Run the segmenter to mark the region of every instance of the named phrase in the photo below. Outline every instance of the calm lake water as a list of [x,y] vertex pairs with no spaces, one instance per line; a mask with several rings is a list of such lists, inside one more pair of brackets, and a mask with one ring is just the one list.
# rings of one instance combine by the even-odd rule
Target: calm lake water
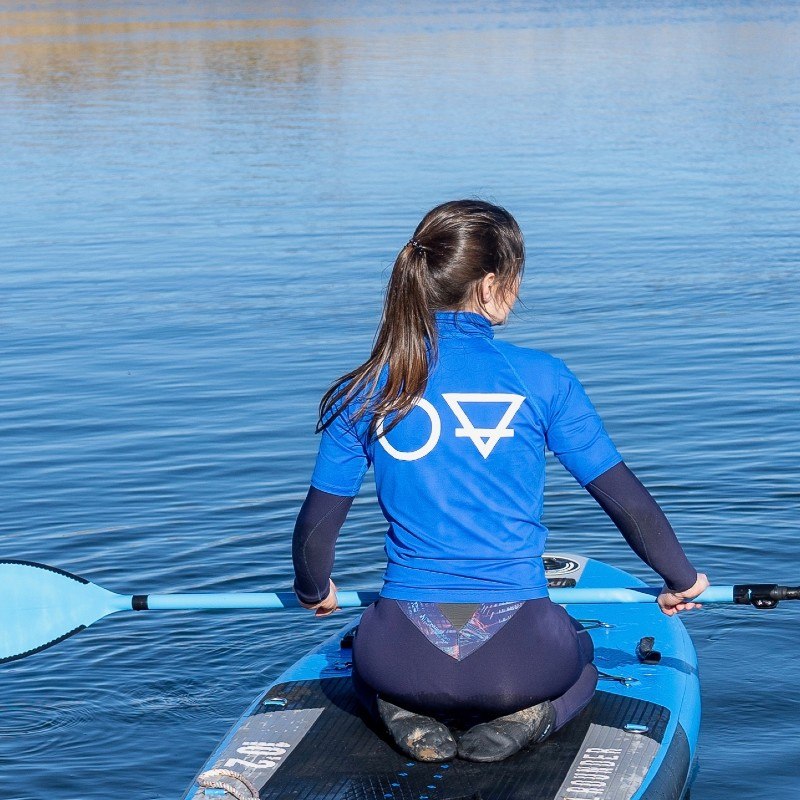
[[[476,195],[506,205],[519,219],[530,251],[522,305],[501,337],[558,354],[581,376],[624,456],[668,512],[692,559],[719,584],[747,580],[800,582],[800,313],[798,181],[800,177],[800,7],[794,2],[533,2],[428,3],[84,2],[0,2],[0,556],[53,563],[120,592],[262,590],[290,585],[290,533],[313,466],[315,405],[329,382],[368,354],[388,269],[424,211],[441,200]],[[301,613],[172,613],[110,618],[50,650],[0,668],[0,771],[3,796],[11,800],[178,797],[234,718],[269,679],[345,619],[318,622]],[[695,800],[795,796],[800,790],[800,610],[704,609],[687,619],[701,662],[705,707]],[[599,556],[653,581],[588,495],[554,463],[546,501],[552,548]],[[382,570],[382,519],[368,481],[340,537],[335,574],[342,588],[377,587]]]

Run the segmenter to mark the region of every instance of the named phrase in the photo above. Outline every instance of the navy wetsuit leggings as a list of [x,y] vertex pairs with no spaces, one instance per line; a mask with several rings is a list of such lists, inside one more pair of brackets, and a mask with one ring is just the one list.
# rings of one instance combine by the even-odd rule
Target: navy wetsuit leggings
[[559,606],[544,598],[512,603],[464,604],[415,603],[382,598],[365,610],[353,643],[353,681],[360,700],[374,717],[376,696],[414,712],[467,724],[503,716],[547,700],[554,701],[557,728],[563,726],[590,702],[599,676],[592,663],[593,645],[588,633]]

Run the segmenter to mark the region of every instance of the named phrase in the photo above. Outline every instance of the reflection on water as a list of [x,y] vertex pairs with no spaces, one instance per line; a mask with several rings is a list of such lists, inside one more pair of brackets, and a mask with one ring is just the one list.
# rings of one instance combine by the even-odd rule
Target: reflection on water
[[321,40],[310,36],[314,25],[297,21],[206,22],[202,23],[84,23],[78,18],[73,23],[35,27],[13,24],[4,29],[5,41],[0,56],[0,65],[28,95],[65,100],[63,93],[99,92],[96,101],[131,83],[155,79],[165,82],[179,81],[185,90],[193,87],[192,75],[204,85],[206,79],[237,84],[243,89],[256,89],[266,84],[294,86],[321,81],[336,83],[341,61],[346,55],[346,44],[339,39]]
[[[715,581],[796,580],[800,423],[800,295],[797,218],[800,15],[795,3],[575,2],[366,5],[336,3],[158,3],[0,2],[0,135],[4,154],[0,203],[0,555],[51,562],[120,592],[262,590],[289,586],[289,535],[313,465],[315,405],[328,382],[369,353],[387,269],[425,209],[445,198],[479,195],[508,206],[524,228],[529,256],[522,306],[502,337],[563,356],[584,381],[627,460],[661,501],[693,558]],[[270,678],[340,624],[299,614],[170,614],[109,618],[50,650],[4,667],[0,684],[0,754],[9,798],[103,798],[122,764],[131,798],[179,797],[226,727]],[[793,745],[798,729],[797,612],[786,606],[764,616],[742,609],[706,609],[688,621],[700,654],[705,706],[697,800],[787,793],[800,788]],[[588,497],[555,467],[549,477],[547,515],[552,547],[604,558],[651,580]],[[336,576],[343,587],[375,587],[380,581],[382,520],[369,483],[355,504],[337,550]]]

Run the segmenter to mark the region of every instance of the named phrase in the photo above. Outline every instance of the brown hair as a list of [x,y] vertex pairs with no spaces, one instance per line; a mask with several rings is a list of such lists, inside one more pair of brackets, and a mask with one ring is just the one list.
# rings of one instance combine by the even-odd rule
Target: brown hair
[[[442,310],[460,311],[472,304],[483,307],[479,285],[486,274],[495,273],[495,291],[501,296],[515,289],[524,269],[524,241],[518,225],[510,213],[501,207],[479,200],[460,200],[441,204],[427,213],[395,260],[386,293],[382,318],[370,357],[366,362],[338,379],[323,396],[319,409],[318,432],[324,429],[357,397],[358,405],[351,418],[354,423],[370,411],[373,415],[369,426],[370,437],[375,435],[377,422],[394,413],[394,420],[383,429],[386,433],[408,413],[425,392],[430,366],[437,356],[435,312]],[[386,380],[378,391],[378,384],[385,370]]]

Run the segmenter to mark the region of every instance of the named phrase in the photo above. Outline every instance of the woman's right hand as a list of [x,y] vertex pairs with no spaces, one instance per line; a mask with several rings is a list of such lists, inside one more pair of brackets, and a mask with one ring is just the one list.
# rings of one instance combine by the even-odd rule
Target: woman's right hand
[[668,616],[672,616],[680,612],[696,608],[700,608],[702,604],[692,602],[693,599],[703,593],[709,586],[709,582],[706,575],[702,573],[698,573],[697,579],[694,585],[685,591],[679,592],[672,592],[665,587],[657,598],[657,602],[662,612]]
[[300,601],[300,605],[308,609],[315,611],[315,616],[320,617],[327,616],[331,614],[335,611],[339,610],[338,603],[337,590],[336,586],[331,579],[329,593],[321,602],[314,604],[307,604]]

